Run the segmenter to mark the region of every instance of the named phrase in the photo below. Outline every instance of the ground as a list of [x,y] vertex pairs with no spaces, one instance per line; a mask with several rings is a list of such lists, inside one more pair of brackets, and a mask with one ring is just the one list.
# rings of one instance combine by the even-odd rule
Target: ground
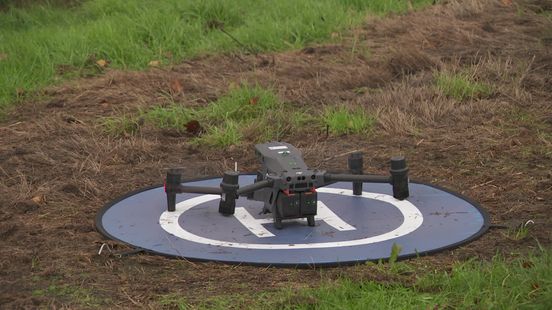
[[[412,178],[450,188],[478,201],[490,214],[492,227],[483,237],[458,248],[411,261],[421,269],[447,269],[454,262],[476,257],[488,259],[497,253],[515,255],[550,245],[552,234],[552,167],[552,24],[549,1],[474,1],[438,4],[421,11],[384,18],[369,18],[362,27],[342,35],[340,44],[314,46],[298,51],[259,55],[237,54],[197,58],[177,65],[134,72],[107,69],[103,74],[50,87],[34,99],[17,107],[0,126],[0,303],[10,307],[78,307],[109,306],[157,308],[175,295],[193,304],[211,296],[238,294],[246,297],[279,289],[315,286],[321,279],[346,277],[393,282],[393,278],[364,265],[327,269],[280,269],[193,262],[145,254],[122,256],[97,253],[103,242],[120,252],[131,248],[105,238],[95,230],[94,216],[105,204],[130,191],[161,182],[167,167],[183,167],[187,178],[218,175],[237,161],[241,171],[254,171],[257,165],[251,143],[221,148],[197,146],[186,133],[145,126],[133,135],[114,137],[105,133],[100,121],[102,117],[136,113],[141,109],[170,102],[200,107],[225,94],[234,85],[247,82],[273,88],[280,98],[294,107],[317,109],[325,105],[363,106],[377,118],[377,126],[370,134],[339,136],[328,134],[324,128],[306,126],[300,131],[287,133],[285,139],[303,150],[307,164],[343,170],[346,166],[346,151],[364,150],[366,171],[384,174],[389,156],[403,153],[409,160]],[[436,86],[437,72],[453,76],[458,74],[476,82],[491,85],[490,90],[464,99]],[[416,275],[409,274],[400,279],[407,282]],[[518,228],[529,220],[527,231]],[[176,79],[182,87],[170,87]]]

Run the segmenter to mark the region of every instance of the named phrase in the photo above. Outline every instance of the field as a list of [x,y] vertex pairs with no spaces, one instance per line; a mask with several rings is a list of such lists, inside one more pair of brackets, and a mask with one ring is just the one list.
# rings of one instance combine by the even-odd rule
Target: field
[[[186,48],[172,39],[188,34],[159,33],[160,29],[177,29],[175,25],[154,25],[150,44],[121,45],[117,41],[132,42],[116,31],[138,20],[114,21],[107,12],[120,12],[106,1],[64,2],[41,15],[36,7],[9,8],[0,1],[0,103],[3,116],[0,126],[0,306],[7,308],[93,308],[97,307],[188,308],[319,308],[375,308],[550,308],[552,304],[551,252],[552,222],[552,2],[544,0],[389,1],[398,7],[371,7],[352,1],[321,1],[312,16],[291,17],[284,28],[265,29],[262,38],[245,17],[258,16],[276,26],[282,15],[267,13],[253,1],[241,3],[251,7],[251,16],[228,7],[205,8],[188,24],[205,32]],[[408,158],[413,178],[449,188],[478,201],[491,215],[492,228],[478,240],[458,248],[406,261],[322,269],[264,268],[193,262],[144,254],[97,254],[104,242],[116,253],[125,253],[133,249],[102,237],[95,229],[94,218],[101,206],[130,191],[161,182],[167,167],[183,167],[187,178],[216,175],[238,163],[241,171],[253,171],[258,167],[251,147],[255,142],[274,139],[289,141],[302,149],[309,166],[341,170],[346,168],[346,151],[363,150],[366,171],[383,174],[390,154],[403,154]],[[277,13],[291,16],[299,8],[282,4]],[[139,23],[151,25],[162,19],[145,13]],[[169,4],[154,12],[162,17],[173,9]],[[107,33],[105,27],[114,32],[103,40],[92,35]],[[144,4],[122,9],[140,12]],[[80,32],[91,36],[80,42]],[[43,32],[32,31],[42,25]]]

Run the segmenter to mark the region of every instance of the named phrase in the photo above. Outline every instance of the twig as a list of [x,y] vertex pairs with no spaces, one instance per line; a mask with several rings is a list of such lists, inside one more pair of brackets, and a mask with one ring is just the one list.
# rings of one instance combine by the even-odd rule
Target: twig
[[489,184],[495,181],[493,180],[492,180],[476,185],[472,186],[471,189],[475,189]]
[[352,150],[354,151],[350,151],[343,153],[331,156],[331,157],[326,158],[321,161],[323,162],[328,161],[335,158],[340,157],[351,154],[352,153],[359,152],[359,150]]
[[131,297],[129,295],[122,287],[121,290],[128,299],[135,305],[139,307],[143,307],[141,306],[143,305],[137,302]]

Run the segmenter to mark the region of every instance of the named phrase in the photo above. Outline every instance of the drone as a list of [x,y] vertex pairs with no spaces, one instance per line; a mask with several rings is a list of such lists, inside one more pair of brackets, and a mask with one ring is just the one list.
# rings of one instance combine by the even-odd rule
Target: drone
[[349,174],[342,174],[330,173],[324,170],[310,169],[303,160],[301,151],[288,143],[282,142],[270,142],[255,145],[255,152],[262,165],[253,183],[239,187],[239,171],[228,171],[224,173],[219,187],[193,186],[181,184],[181,173],[176,169],[169,169],[166,175],[165,184],[165,189],[167,200],[167,211],[172,212],[176,211],[176,195],[183,193],[212,194],[221,196],[218,212],[227,216],[234,214],[237,200],[241,197],[245,197],[249,200],[264,202],[262,213],[272,213],[275,228],[279,229],[283,228],[282,220],[306,218],[308,226],[315,226],[315,216],[317,212],[317,189],[338,182],[352,182],[353,195],[360,196],[362,192],[363,183],[386,183],[392,185],[393,197],[399,200],[405,200],[409,195],[409,185],[408,170],[405,158],[401,156],[392,157],[390,161],[390,176],[371,175],[363,174],[363,152],[352,152],[348,158]]

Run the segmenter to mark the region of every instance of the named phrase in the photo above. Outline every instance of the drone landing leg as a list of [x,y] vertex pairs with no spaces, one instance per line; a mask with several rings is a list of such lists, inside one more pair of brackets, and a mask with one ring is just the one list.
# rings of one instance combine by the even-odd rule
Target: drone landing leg
[[175,211],[176,199],[176,189],[181,183],[181,174],[176,170],[172,170],[172,169],[167,172],[165,183],[165,190],[167,197],[167,211],[171,212]]
[[222,181],[220,185],[222,192],[221,199],[219,205],[219,213],[226,215],[230,215],[234,214],[235,210],[236,200],[238,197],[237,191],[239,187],[239,172],[230,171],[224,173]]
[[281,214],[280,216],[278,209],[276,205],[276,201],[275,199],[273,203],[271,206],[271,210],[273,218],[274,227],[277,229],[282,229],[283,227]]
[[315,219],[314,215],[309,215],[308,217],[307,215],[307,220],[308,226],[313,227],[315,226]]
[[[359,175],[363,174],[363,153],[361,152],[355,152],[350,155],[348,159],[348,166],[350,173],[355,175]],[[353,194],[356,195],[360,195],[362,194],[363,182],[357,182],[353,181]]]
[[394,198],[401,200],[406,199],[409,195],[409,189],[408,184],[409,180],[408,175],[408,169],[405,158],[401,156],[391,157],[391,167],[390,171],[391,175],[391,182],[393,189],[393,194]]

